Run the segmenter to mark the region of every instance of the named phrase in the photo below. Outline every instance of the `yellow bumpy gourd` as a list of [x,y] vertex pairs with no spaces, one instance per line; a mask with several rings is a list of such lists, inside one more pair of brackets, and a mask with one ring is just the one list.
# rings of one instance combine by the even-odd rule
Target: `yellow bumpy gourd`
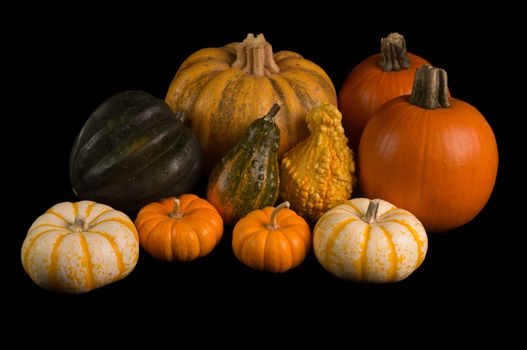
[[342,124],[342,116],[337,107],[330,104],[321,104],[310,111],[306,117],[307,124],[311,134],[303,141],[298,144],[284,155],[281,163],[280,176],[280,199],[289,201],[293,209],[302,216],[312,222],[316,221],[323,213],[350,198],[355,180],[355,168],[352,151],[347,145],[347,141]]

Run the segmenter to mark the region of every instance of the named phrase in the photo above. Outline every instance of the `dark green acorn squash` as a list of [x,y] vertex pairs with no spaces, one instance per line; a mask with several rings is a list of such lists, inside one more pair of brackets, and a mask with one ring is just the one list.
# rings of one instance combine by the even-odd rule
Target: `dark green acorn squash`
[[182,124],[164,101],[142,91],[127,91],[112,96],[96,109],[84,125],[73,146],[70,161],[70,179],[74,192],[81,198],[104,203],[121,210],[135,210],[148,203],[165,197],[174,196],[190,191],[200,177],[202,162],[202,152],[196,137],[192,133],[190,129]]
[[266,116],[255,120],[246,131],[239,143],[229,150],[219,163],[215,167],[210,176],[207,188],[207,198],[217,209],[225,223],[233,224],[251,211],[274,205],[277,199],[279,187],[279,169],[277,155],[280,143],[280,130],[273,120],[280,108],[276,103]]

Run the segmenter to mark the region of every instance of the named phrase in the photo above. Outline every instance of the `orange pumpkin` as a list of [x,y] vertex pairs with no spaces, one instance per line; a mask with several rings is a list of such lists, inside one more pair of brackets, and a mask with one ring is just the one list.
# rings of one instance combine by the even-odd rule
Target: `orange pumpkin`
[[275,272],[284,272],[299,265],[303,261],[311,246],[311,236],[310,229],[305,220],[289,208],[289,202],[284,202],[275,208],[269,207],[251,212],[237,223],[233,231],[232,247],[235,255],[241,262],[254,269]]
[[142,208],[139,212],[135,222],[139,235],[141,247],[156,258],[167,261],[190,261],[209,254],[221,239],[223,232],[223,222],[215,208],[207,201],[192,194],[185,194],[177,198],[173,197],[149,204]]
[[446,71],[425,65],[416,72],[412,95],[395,98],[381,107],[365,128],[359,147],[359,183],[363,194],[371,198],[382,198],[413,213],[424,225],[427,231],[438,232],[449,230],[464,224],[476,216],[488,201],[496,179],[498,164],[497,144],[492,129],[477,109],[465,102],[449,97]]
[[396,97],[410,94],[416,69],[428,62],[422,58],[407,52],[404,37],[397,33],[393,33],[381,39],[381,52],[366,59],[354,68],[347,78],[339,91],[338,106],[343,115],[343,126],[350,141],[350,146],[356,151],[364,128],[372,115],[384,103]]
[[290,51],[281,51],[274,54],[271,46],[260,33],[257,37],[250,33],[243,42],[230,44],[220,48],[205,48],[194,53],[182,63],[167,92],[166,101],[173,111],[182,113],[189,119],[184,121],[189,124],[202,145],[205,157],[205,166],[209,172],[225,153],[237,143],[252,121],[267,113],[276,102],[280,101],[282,107],[276,117],[276,121],[281,133],[279,155],[286,151],[309,135],[305,117],[307,112],[320,103],[330,103],[336,105],[337,99],[333,84],[322,68],[298,54]]

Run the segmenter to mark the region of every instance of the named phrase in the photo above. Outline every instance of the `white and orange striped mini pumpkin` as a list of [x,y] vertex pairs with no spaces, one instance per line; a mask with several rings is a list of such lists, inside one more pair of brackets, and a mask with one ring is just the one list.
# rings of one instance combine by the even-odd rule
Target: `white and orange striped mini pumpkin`
[[340,278],[350,280],[378,283],[395,282],[403,280],[419,267],[423,261],[427,252],[428,242],[424,227],[416,217],[407,211],[396,207],[387,201],[376,199],[357,198],[348,201],[329,210],[319,219],[314,230],[314,238],[313,245],[315,254],[318,260],[325,269]]
[[23,243],[21,255],[23,266],[26,272],[36,284],[45,289],[61,292],[74,293],[87,292],[121,279],[128,275],[134,268],[138,259],[139,250],[138,235],[135,227],[131,220],[123,213],[115,210],[108,206],[89,201],[82,201],[76,203],[66,202],[55,205],[33,223]]

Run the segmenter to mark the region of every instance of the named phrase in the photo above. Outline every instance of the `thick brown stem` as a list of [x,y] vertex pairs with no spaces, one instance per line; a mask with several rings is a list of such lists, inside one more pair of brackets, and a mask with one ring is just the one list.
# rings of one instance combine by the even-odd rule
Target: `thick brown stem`
[[80,233],[78,232],[83,232],[87,231],[89,227],[88,226],[86,222],[84,217],[79,215],[74,218],[74,222],[69,226],[69,229],[70,231]]
[[272,47],[265,39],[263,34],[260,34],[255,37],[251,32],[245,40],[236,47],[236,59],[232,66],[234,68],[238,68],[249,74],[260,76],[276,74],[281,71],[274,61]]
[[447,81],[447,74],[445,70],[433,67],[426,64],[416,70],[411,97],[410,98],[410,103],[428,109],[443,108],[447,108],[450,106],[449,99],[449,93]]
[[380,201],[376,199],[371,201],[370,202],[367,211],[363,219],[363,221],[368,222],[366,223],[372,224],[376,222],[377,220],[377,214],[380,202],[378,202]]
[[279,205],[275,208],[273,210],[270,217],[270,222],[268,226],[269,230],[275,230],[281,227],[277,224],[276,220],[279,213],[282,209],[291,207],[290,206],[290,204],[287,200]]
[[169,217],[171,218],[180,219],[185,215],[180,211],[180,201],[178,198],[174,198],[174,205],[173,210],[169,213]]
[[403,36],[397,33],[391,33],[385,38],[381,38],[381,57],[379,63],[380,67],[386,72],[397,71],[409,68],[410,64],[409,59],[407,55],[405,40]]

